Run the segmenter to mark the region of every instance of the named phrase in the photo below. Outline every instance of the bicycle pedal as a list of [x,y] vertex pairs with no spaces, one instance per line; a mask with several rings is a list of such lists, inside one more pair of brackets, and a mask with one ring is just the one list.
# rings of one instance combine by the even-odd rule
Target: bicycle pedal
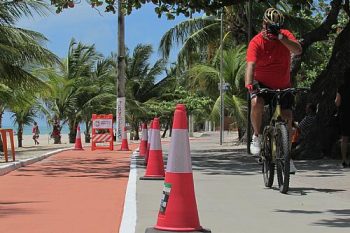
[[256,159],[257,163],[259,164],[263,164],[263,159],[264,158],[260,157]]

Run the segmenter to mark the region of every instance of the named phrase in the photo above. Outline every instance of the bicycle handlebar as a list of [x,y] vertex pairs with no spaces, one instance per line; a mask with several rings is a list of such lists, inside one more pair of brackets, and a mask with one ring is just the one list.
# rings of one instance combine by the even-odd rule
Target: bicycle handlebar
[[293,88],[279,89],[273,90],[275,89],[263,88],[259,88],[255,90],[254,90],[252,94],[252,95],[256,95],[260,93],[270,93],[275,94],[282,93],[280,94],[289,93],[295,94],[298,93],[306,93],[311,89],[309,88]]

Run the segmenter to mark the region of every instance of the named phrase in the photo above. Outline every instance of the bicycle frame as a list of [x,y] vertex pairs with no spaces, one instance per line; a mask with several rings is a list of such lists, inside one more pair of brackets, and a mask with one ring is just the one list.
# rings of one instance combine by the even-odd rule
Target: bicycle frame
[[304,90],[302,89],[289,88],[284,90],[273,90],[265,88],[258,89],[256,93],[270,93],[274,95],[268,104],[269,106],[269,123],[264,126],[263,136],[262,141],[263,145],[260,154],[262,156],[263,166],[262,168],[265,186],[270,188],[273,184],[275,168],[276,167],[279,188],[281,193],[287,193],[289,187],[290,173],[290,151],[287,121],[282,118],[281,99],[282,95],[289,92],[293,94]]

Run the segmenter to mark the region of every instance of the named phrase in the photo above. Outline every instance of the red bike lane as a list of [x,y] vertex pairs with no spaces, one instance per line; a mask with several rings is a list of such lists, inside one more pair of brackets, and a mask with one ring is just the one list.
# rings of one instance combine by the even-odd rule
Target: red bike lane
[[[113,233],[118,232],[120,224],[129,172],[131,151],[126,152],[101,150],[93,151],[87,149],[83,151],[66,151],[52,156],[40,162],[22,168],[0,177],[0,232],[13,233]],[[132,150],[137,145],[131,145]]]

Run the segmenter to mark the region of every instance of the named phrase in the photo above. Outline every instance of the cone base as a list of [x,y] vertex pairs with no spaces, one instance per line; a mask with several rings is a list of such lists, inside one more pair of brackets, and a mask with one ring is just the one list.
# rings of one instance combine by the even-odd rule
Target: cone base
[[74,148],[74,150],[85,150],[82,148]]
[[165,178],[166,177],[152,176],[145,176],[143,177],[138,178],[141,180],[164,180]]
[[117,151],[132,151],[129,149],[120,149]]
[[211,230],[208,229],[196,230],[193,231],[184,229],[184,231],[183,231],[180,229],[174,229],[174,231],[170,230],[166,230],[166,231],[156,229],[152,227],[153,228],[147,228],[145,232],[146,233],[164,233],[175,232],[192,233],[211,233]]

